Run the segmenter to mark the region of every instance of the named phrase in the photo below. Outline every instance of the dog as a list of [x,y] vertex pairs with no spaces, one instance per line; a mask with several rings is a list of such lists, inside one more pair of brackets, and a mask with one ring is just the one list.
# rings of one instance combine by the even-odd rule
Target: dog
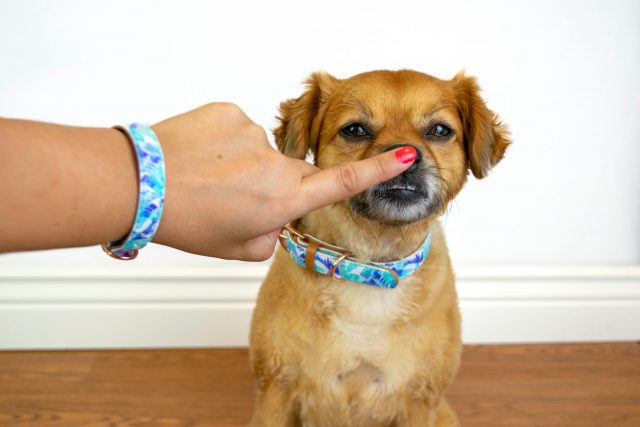
[[451,80],[443,80],[412,70],[384,71],[365,72],[347,79],[338,79],[326,73],[313,73],[308,79],[302,96],[280,103],[280,124],[274,131],[276,143],[284,155],[303,160],[310,154],[319,169],[367,158],[398,147],[414,146],[418,157],[408,170],[345,201],[312,212],[283,229],[280,239],[283,247],[278,250],[260,290],[251,325],[250,342],[250,362],[256,385],[255,407],[250,426],[362,427],[393,426],[459,426],[455,413],[443,397],[458,368],[461,351],[460,319],[452,267],[439,218],[464,185],[469,172],[481,179],[501,160],[510,142],[508,127],[485,105],[475,78],[459,73]]

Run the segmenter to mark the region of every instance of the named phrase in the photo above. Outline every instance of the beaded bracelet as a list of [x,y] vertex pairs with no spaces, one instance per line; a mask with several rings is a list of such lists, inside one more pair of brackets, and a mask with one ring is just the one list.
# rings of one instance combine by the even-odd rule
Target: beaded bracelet
[[126,126],[115,126],[114,128],[123,132],[132,143],[135,149],[137,160],[139,181],[137,210],[133,226],[129,234],[124,238],[118,241],[105,243],[101,245],[103,249],[108,255],[121,260],[131,260],[136,258],[139,249],[143,248],[153,237],[158,227],[164,206],[165,184],[165,168],[163,156],[159,141],[152,129],[147,125],[133,123]]

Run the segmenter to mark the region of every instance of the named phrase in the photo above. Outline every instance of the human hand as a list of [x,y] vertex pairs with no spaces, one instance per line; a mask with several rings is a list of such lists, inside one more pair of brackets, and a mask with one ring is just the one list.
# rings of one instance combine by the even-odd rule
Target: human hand
[[410,157],[405,164],[391,151],[372,158],[321,171],[307,162],[287,157],[270,146],[264,130],[253,122],[235,104],[213,103],[168,119],[152,126],[163,147],[166,167],[166,191],[163,217],[153,241],[192,253],[222,258],[246,260],[263,260],[272,256],[281,226],[314,210],[350,197],[377,183],[391,178],[407,169],[414,159]]

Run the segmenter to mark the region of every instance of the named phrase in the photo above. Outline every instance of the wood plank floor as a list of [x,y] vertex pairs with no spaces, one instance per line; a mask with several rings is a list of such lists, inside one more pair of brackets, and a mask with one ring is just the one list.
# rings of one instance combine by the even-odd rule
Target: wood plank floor
[[[231,427],[245,425],[250,416],[252,405],[252,388],[246,349],[215,350],[20,352],[0,352],[0,426],[162,426]],[[465,427],[575,426],[640,427],[640,346],[636,343],[605,344],[489,346],[466,346],[462,366],[456,381],[447,394]]]

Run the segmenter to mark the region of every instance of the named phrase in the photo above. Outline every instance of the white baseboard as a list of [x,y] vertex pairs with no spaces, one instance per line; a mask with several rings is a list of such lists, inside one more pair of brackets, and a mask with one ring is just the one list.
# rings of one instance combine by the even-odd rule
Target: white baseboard
[[[96,269],[48,269],[35,272],[24,268],[4,269],[0,272],[0,349],[127,348],[206,347],[246,346],[252,309],[266,266],[249,264],[245,266],[143,271],[121,273]],[[640,266],[562,267],[523,266],[460,268],[457,274],[457,283],[463,320],[463,335],[465,343],[509,343],[640,340]]]

